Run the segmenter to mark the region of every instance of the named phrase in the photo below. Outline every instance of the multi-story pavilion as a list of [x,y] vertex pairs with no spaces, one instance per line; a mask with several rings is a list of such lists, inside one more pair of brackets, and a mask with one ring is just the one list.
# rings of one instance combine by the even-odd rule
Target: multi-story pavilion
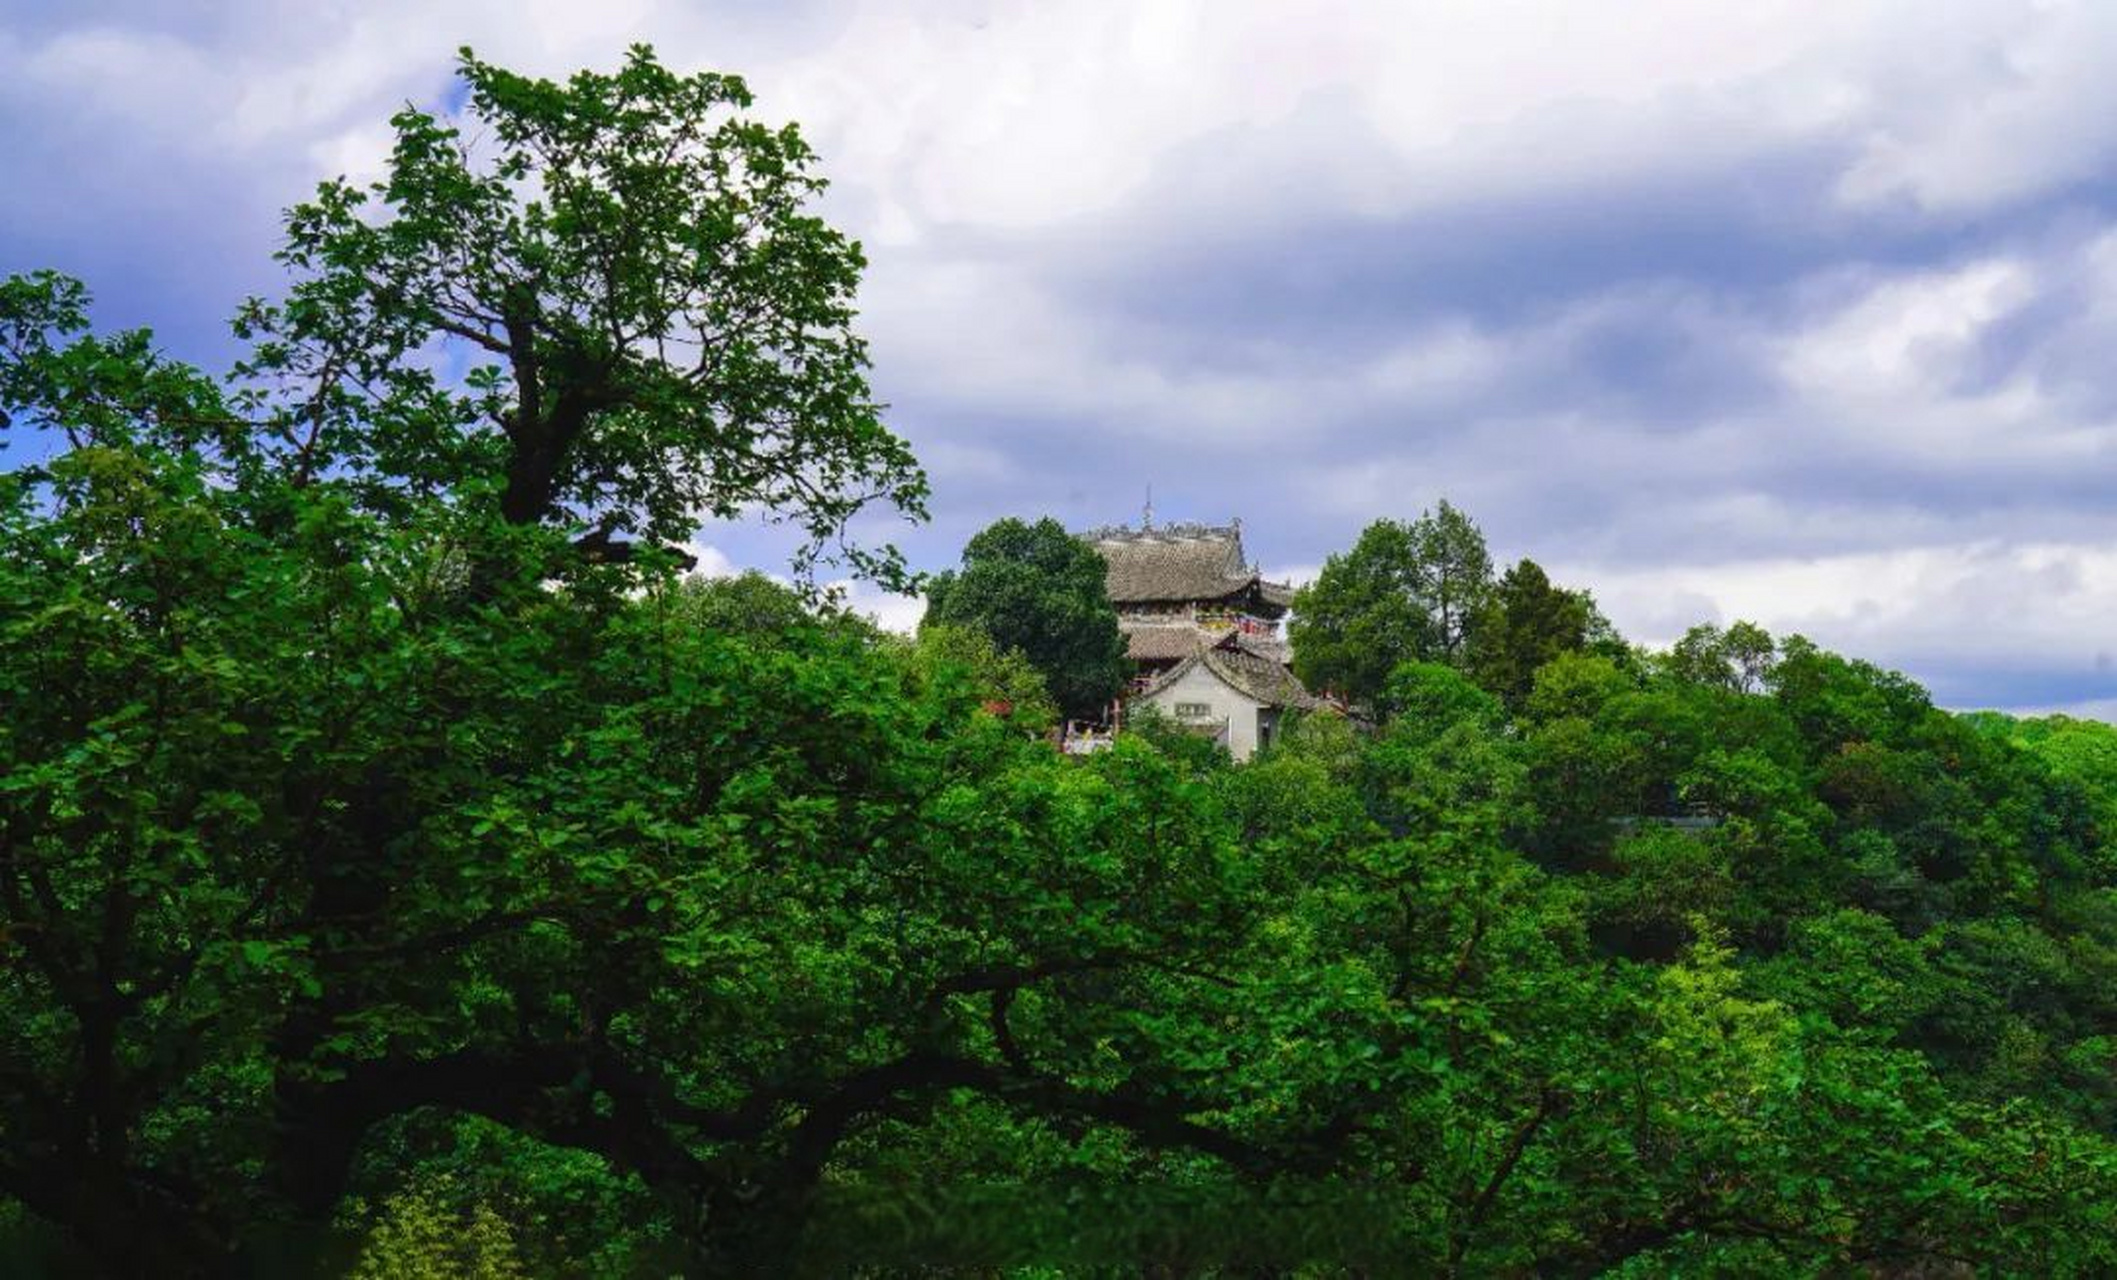
[[1270,740],[1285,709],[1320,706],[1292,674],[1280,625],[1291,603],[1292,587],[1266,580],[1244,553],[1239,519],[1225,526],[1190,524],[1103,527],[1080,535],[1103,555],[1108,565],[1107,586],[1136,671],[1127,705],[1154,704],[1181,723],[1222,739],[1236,758],[1245,759]]

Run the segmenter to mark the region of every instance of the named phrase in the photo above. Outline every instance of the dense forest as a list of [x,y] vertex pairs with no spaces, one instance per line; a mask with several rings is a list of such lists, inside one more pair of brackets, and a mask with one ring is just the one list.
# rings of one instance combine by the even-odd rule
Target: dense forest
[[900,559],[849,534],[862,512],[921,515],[926,481],[871,399],[853,311],[861,251],[814,214],[815,163],[796,130],[756,124],[739,79],[674,73],[640,49],[617,71],[546,83],[464,58],[466,130],[407,109],[382,183],[328,183],[286,217],[286,293],[237,317],[250,354],[222,375],[175,362],[146,333],[95,329],[84,286],[50,273],[0,282],[0,421],[15,452],[0,499],[0,1272],[108,1275],[2105,1275],[2117,1270],[2117,728],[2083,721],[1949,714],[1902,676],[1746,625],[1700,628],[1663,653],[1637,648],[1528,560],[1496,575],[1474,521],[1452,507],[1371,527],[1297,601],[1296,662],[1350,709],[1301,718],[1251,764],[1149,718],[1094,756],[1062,757],[1045,738],[1070,661],[1109,679],[1108,631],[1077,655],[1031,655],[982,622],[978,601],[1090,601],[951,578],[949,616],[897,637],[797,585],[689,576],[677,551],[702,514],[764,513],[808,534],[804,557],[908,586]]

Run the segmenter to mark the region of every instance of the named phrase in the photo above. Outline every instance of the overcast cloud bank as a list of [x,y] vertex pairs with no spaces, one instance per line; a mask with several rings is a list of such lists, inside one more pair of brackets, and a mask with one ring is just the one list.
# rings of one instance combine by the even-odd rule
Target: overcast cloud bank
[[[1267,567],[1300,574],[1379,516],[1410,516],[1444,494],[1482,520],[1500,555],[1530,554],[1597,595],[1628,635],[1665,642],[1693,622],[1748,617],[1911,672],[1948,704],[2103,710],[2117,694],[2117,358],[2117,7],[2090,4],[1693,6],[1132,4],[749,5],[513,3],[435,7],[385,0],[360,6],[235,4],[194,19],[165,6],[0,4],[0,271],[56,265],[95,285],[106,324],[152,323],[179,353],[214,362],[230,351],[223,321],[243,294],[272,289],[276,212],[325,174],[374,172],[398,103],[448,108],[453,48],[544,73],[612,63],[627,42],[649,40],[674,64],[743,72],[768,117],[801,120],[835,181],[828,212],[866,241],[874,267],[864,297],[879,390],[936,481],[931,526],[872,525],[935,569],[992,517],[1047,512],[1080,526],[1136,517],[1147,483],[1167,519],[1241,517]],[[771,534],[738,525],[704,532],[723,565],[778,566]]]

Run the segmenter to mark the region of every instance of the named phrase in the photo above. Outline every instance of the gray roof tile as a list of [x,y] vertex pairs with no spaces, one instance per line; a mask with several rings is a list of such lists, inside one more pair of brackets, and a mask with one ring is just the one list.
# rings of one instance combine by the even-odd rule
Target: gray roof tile
[[1111,600],[1117,605],[1226,599],[1256,586],[1264,603],[1283,610],[1291,598],[1291,589],[1281,584],[1266,583],[1244,555],[1239,522],[1226,526],[1182,524],[1142,530],[1121,526],[1099,528],[1078,535],[1102,553],[1108,565],[1107,585]]

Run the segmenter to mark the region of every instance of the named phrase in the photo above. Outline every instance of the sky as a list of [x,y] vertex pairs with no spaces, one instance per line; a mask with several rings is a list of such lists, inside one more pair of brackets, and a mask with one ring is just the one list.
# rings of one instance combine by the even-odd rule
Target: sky
[[[1500,560],[1530,556],[1595,597],[1631,639],[1664,644],[1693,624],[1745,618],[1914,675],[1945,705],[2117,715],[2117,6],[2105,3],[1258,3],[1253,0],[746,4],[602,0],[129,3],[0,1],[0,273],[54,266],[90,282],[104,326],[150,325],[173,354],[217,366],[236,353],[225,323],[240,298],[274,291],[278,212],[329,175],[376,176],[398,105],[449,109],[454,49],[545,75],[614,65],[627,44],[648,41],[673,66],[742,73],[768,121],[799,121],[833,183],[821,211],[864,243],[872,266],[861,296],[877,391],[933,478],[932,521],[865,525],[934,570],[995,517],[1053,515],[1074,528],[1138,519],[1149,484],[1159,520],[1243,520],[1247,547],[1270,574],[1302,580],[1375,518],[1411,518],[1444,496],[1480,521]],[[708,566],[782,568],[783,542],[739,523],[700,531]],[[855,602],[902,626],[919,606],[861,589]]]

